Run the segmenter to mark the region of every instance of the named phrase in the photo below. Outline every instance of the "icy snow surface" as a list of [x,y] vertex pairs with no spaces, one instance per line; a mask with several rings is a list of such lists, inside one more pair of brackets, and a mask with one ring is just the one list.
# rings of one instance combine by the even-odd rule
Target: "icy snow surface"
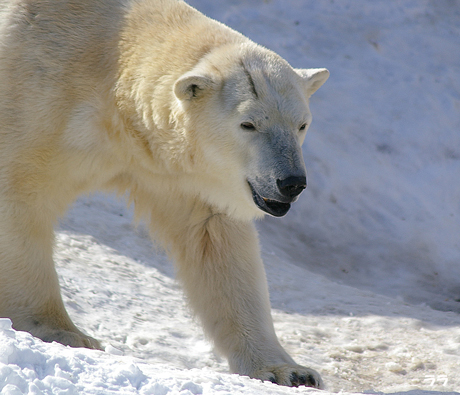
[[[283,345],[298,362],[319,370],[330,392],[404,393],[414,395],[460,391],[460,2],[456,0],[372,0],[192,0],[190,4],[281,54],[296,67],[326,67],[332,72],[329,81],[310,100],[314,121],[307,135],[304,152],[309,173],[307,190],[284,219],[266,219],[258,224],[272,300],[275,327]],[[25,333],[12,331],[9,320],[0,319],[0,389],[2,394],[226,394],[282,394],[317,393],[309,388],[292,389],[228,374],[226,362],[213,352],[196,321],[192,318],[178,284],[174,280],[174,268],[162,252],[154,249],[143,227],[133,228],[130,210],[112,196],[96,195],[78,200],[58,229],[55,256],[66,307],[77,325],[104,343],[106,352],[67,348],[57,344],[46,344]]]

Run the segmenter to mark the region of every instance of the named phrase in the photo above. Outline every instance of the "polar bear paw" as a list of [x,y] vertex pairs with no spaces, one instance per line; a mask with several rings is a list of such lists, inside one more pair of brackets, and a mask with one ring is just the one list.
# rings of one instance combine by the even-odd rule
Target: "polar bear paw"
[[259,379],[263,381],[269,381],[281,385],[295,387],[302,386],[311,387],[319,389],[323,389],[324,385],[320,375],[315,370],[298,365],[283,364],[283,365],[270,366],[256,372],[250,377]]
[[53,330],[44,335],[40,336],[43,341],[51,343],[52,342],[57,342],[71,347],[78,348],[85,348],[92,349],[103,350],[103,348],[98,340],[86,335],[79,331],[76,332],[64,330]]

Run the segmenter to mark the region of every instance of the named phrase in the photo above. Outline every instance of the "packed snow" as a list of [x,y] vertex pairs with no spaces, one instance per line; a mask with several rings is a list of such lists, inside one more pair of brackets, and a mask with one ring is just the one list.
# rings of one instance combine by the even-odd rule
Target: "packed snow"
[[[329,81],[310,99],[314,121],[305,141],[304,152],[308,170],[308,188],[284,219],[268,218],[258,224],[271,294],[274,322],[280,341],[297,362],[320,371],[327,387],[325,393],[409,393],[413,395],[449,393],[460,390],[460,89],[460,2],[456,0],[407,0],[403,1],[367,0],[193,0],[188,3],[284,56],[294,67],[326,67],[332,72]],[[105,352],[46,344],[26,333],[13,331],[9,319],[0,319],[0,394],[246,394],[290,394],[318,392],[314,389],[281,387],[228,373],[227,362],[214,352],[189,308],[174,275],[174,267],[162,251],[153,245],[143,225],[133,226],[131,209],[117,197],[97,194],[79,199],[57,229],[55,257],[66,307],[77,325],[105,345]]]

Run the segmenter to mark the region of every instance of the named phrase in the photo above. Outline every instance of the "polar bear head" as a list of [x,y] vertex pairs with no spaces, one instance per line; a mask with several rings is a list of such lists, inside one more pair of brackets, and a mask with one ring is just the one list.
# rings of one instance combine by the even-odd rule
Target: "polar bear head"
[[259,217],[266,213],[277,217],[284,216],[306,186],[306,172],[301,147],[312,118],[309,108],[309,98],[327,79],[330,73],[325,69],[294,69],[282,58],[270,51],[252,43],[244,45],[228,45],[215,49],[202,58],[194,68],[180,77],[174,84],[174,93],[184,113],[184,127],[187,133],[194,136],[197,161],[195,187],[200,195],[218,209],[241,219]]

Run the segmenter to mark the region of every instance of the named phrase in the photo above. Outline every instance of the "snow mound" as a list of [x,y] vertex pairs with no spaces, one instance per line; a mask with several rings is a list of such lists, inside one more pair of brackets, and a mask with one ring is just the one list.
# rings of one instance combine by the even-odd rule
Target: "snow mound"
[[[0,319],[0,384],[1,394],[9,395],[30,394],[60,394],[64,395],[92,394],[96,395],[119,394],[161,395],[238,394],[285,394],[287,390],[270,383],[265,383],[236,375],[222,374],[207,370],[194,369],[185,371],[156,367],[125,357],[117,357],[97,351],[84,349],[72,349],[56,343],[46,344],[25,332],[17,332],[13,330],[9,319]],[[294,394],[300,392],[293,389],[288,392]]]
[[[17,332],[13,330],[9,319],[0,319],[0,388],[3,395],[41,394],[74,395],[82,394],[93,395],[126,394],[155,395],[197,395],[242,394],[249,395],[268,394],[266,395],[320,393],[326,395],[332,393],[306,388],[286,388],[236,375],[218,373],[205,369],[180,370],[157,367],[126,357],[118,357],[98,351],[83,349],[72,349],[56,343],[46,344],[25,332]],[[433,395],[434,391],[409,391],[413,395]],[[445,391],[444,395],[453,394]]]

